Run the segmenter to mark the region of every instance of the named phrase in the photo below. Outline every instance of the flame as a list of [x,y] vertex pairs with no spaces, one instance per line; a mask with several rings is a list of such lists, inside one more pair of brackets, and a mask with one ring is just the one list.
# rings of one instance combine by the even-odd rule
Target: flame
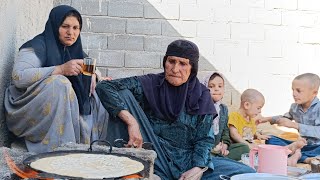
[[132,174],[134,175],[123,176],[122,179],[131,179],[138,178],[142,178],[142,176],[138,174]]
[[3,153],[7,164],[11,171],[17,175],[21,178],[33,178],[49,180],[53,180],[54,179],[44,178],[39,178],[38,176],[38,172],[34,171],[30,169],[26,171],[21,170],[14,162],[7,151],[4,149],[3,148]]

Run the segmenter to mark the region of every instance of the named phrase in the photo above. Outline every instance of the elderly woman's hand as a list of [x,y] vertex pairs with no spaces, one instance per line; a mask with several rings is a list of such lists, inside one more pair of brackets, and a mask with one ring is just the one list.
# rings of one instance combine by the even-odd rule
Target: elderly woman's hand
[[128,147],[130,147],[141,148],[143,143],[142,134],[141,136],[139,125],[136,119],[132,116],[130,112],[126,110],[121,110],[118,115],[127,125],[128,129],[129,139],[127,146]]
[[201,173],[202,169],[203,168],[197,167],[193,167],[193,168],[185,172],[180,176],[179,180],[189,179],[196,180],[201,179],[201,177],[203,173],[202,171]]
[[100,77],[100,81],[107,80],[107,81],[111,81],[112,79],[112,77],[105,76],[107,77]]
[[[90,91],[90,96],[94,93],[97,82],[96,83],[97,77],[97,75],[96,74],[92,74],[92,77]],[[113,79],[110,77],[100,77],[99,81],[106,80],[110,81],[111,80]]]
[[136,123],[128,125],[129,140],[127,145],[128,147],[141,148],[143,143],[142,137],[140,131],[138,123]]

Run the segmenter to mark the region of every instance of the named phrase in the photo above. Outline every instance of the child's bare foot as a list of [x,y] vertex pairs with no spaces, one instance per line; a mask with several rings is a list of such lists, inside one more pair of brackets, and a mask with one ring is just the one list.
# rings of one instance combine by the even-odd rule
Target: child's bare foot
[[288,158],[287,165],[289,166],[293,166],[293,167],[297,166],[297,163],[298,161],[301,157],[301,151],[302,150],[298,149]]
[[311,164],[311,161],[317,158],[306,158],[303,162],[307,164]]
[[303,148],[307,143],[305,139],[303,138],[299,138],[298,140],[288,145],[287,148],[291,150],[292,151],[291,154],[294,154],[296,150]]

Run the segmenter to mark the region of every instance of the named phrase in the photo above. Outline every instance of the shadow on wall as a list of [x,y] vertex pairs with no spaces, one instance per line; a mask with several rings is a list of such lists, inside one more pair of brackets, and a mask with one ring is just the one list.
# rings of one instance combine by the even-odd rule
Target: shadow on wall
[[[198,25],[202,18],[212,18],[210,11],[198,12],[203,15],[198,17],[198,13],[192,13],[182,10],[181,6],[193,6],[192,2],[197,2],[197,0],[188,0],[189,5],[181,4],[185,1],[173,0],[169,3],[158,0],[83,0],[53,0],[54,5],[63,4],[67,4],[72,6],[79,10],[83,16],[83,23],[82,40],[85,50],[89,55],[97,58],[98,67],[104,75],[113,77],[113,79],[131,76],[163,72],[162,59],[168,44],[177,39],[187,39],[196,43],[199,47],[201,56],[200,59],[198,76],[201,81],[206,75],[218,70],[222,72],[229,72],[224,69],[217,69],[217,64],[222,65],[230,66],[230,59],[220,59],[214,55],[214,45],[215,41],[220,40],[219,37],[204,37],[198,35]],[[2,103],[5,89],[9,85],[11,76],[13,59],[16,51],[16,35],[11,32],[16,32],[17,22],[15,18],[17,13],[14,5],[6,5],[6,3],[16,3],[9,1],[4,1],[0,6],[1,17],[10,17],[0,20],[1,41],[5,42],[11,46],[0,47],[2,68],[0,82],[2,86],[0,92],[3,96],[0,97]],[[239,105],[233,103],[233,99],[239,99],[239,92],[226,80],[226,90],[224,101],[229,107],[231,112]],[[4,111],[3,106],[0,106],[0,146],[8,145],[8,134],[5,123]],[[215,32],[215,29],[208,29],[209,33]],[[8,7],[14,9],[5,9]],[[10,26],[6,25],[14,24]]]
[[[199,17],[196,13],[191,14],[187,12],[182,12],[179,0],[174,3],[163,2],[159,0],[111,0],[107,1],[89,0],[55,0],[54,5],[65,4],[73,6],[83,15],[83,19],[82,40],[85,50],[89,55],[97,58],[97,66],[102,73],[115,79],[119,78],[145,74],[163,72],[162,65],[162,59],[168,44],[174,40],[179,39],[187,39],[196,43],[199,47],[201,56],[200,59],[198,77],[200,81],[206,76],[214,71],[224,72],[219,69],[215,68],[215,63],[223,64],[226,67],[230,66],[230,59],[225,58],[219,59],[214,56],[214,42],[220,39],[198,37],[197,32],[197,24],[203,16],[207,20],[212,17],[211,12],[206,13],[198,12],[203,15]],[[226,80],[226,91],[223,101],[229,106],[229,110],[234,112],[238,107],[238,100],[236,100],[237,104],[233,103],[233,99],[240,99],[240,93]],[[212,29],[213,33],[216,30]]]

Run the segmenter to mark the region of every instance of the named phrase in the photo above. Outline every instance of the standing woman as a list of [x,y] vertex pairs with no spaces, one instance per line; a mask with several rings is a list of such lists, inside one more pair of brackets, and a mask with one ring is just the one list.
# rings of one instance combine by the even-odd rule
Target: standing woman
[[61,5],[52,9],[43,32],[21,46],[14,64],[12,75],[12,85],[7,88],[5,95],[5,100],[6,120],[9,130],[14,133],[17,137],[24,138],[28,150],[36,153],[53,151],[53,149],[64,143],[72,142],[75,143],[90,143],[90,141],[100,138],[104,138],[105,134],[104,130],[109,116],[101,104],[99,99],[94,91],[97,75],[87,76],[82,74],[83,59],[86,55],[83,51],[81,42],[80,33],[82,26],[82,19],[80,13],[75,9],[69,6]]

